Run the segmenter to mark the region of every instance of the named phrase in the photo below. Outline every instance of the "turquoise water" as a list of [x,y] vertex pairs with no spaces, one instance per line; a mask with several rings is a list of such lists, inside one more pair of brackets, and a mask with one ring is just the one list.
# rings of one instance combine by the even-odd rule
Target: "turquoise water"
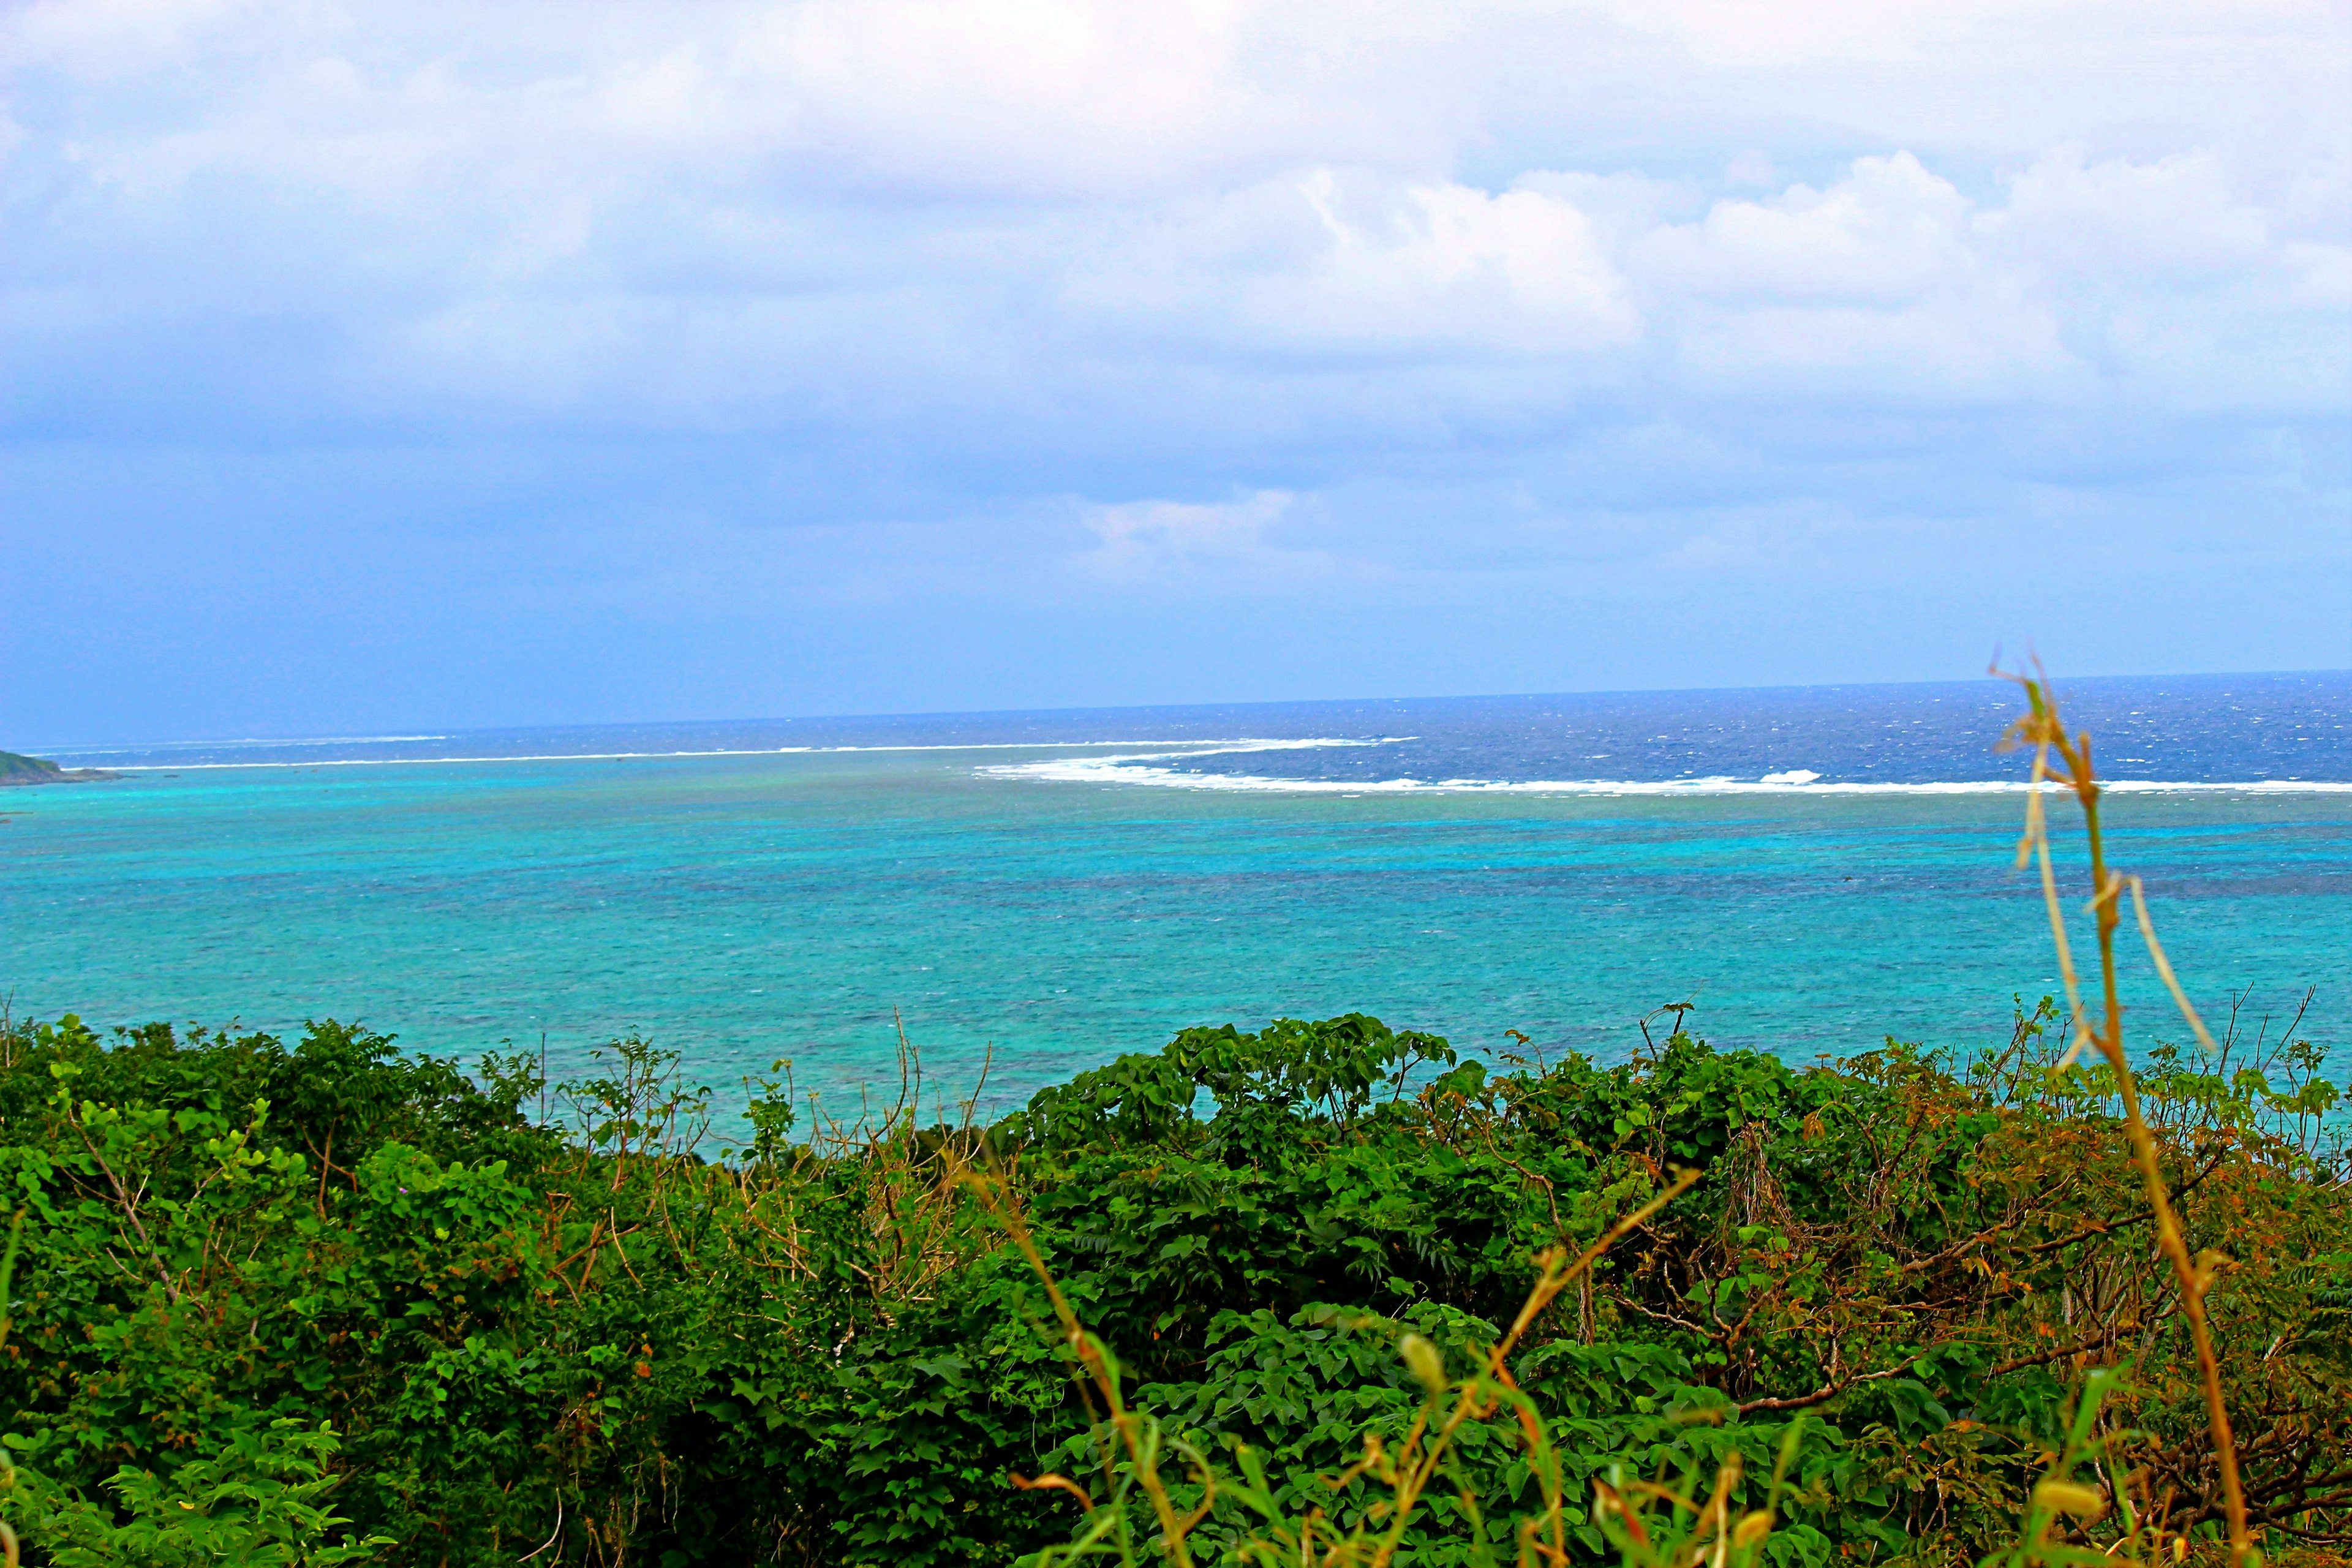
[[[20,1018],[72,1011],[110,1025],[161,1017],[285,1029],[310,1017],[362,1018],[423,1049],[469,1056],[509,1040],[574,1070],[591,1045],[633,1027],[683,1051],[697,1075],[725,1091],[779,1057],[836,1107],[896,1086],[894,1007],[940,1094],[969,1093],[990,1051],[989,1106],[1192,1024],[1365,1010],[1487,1049],[1517,1027],[1543,1047],[1619,1056],[1638,1041],[1637,1017],[1660,1004],[1695,999],[1697,1032],[1799,1059],[1874,1047],[1885,1035],[1964,1047],[2004,1036],[2012,999],[2056,988],[2036,884],[2010,868],[2023,797],[1986,784],[1962,790],[1731,787],[1385,788],[1283,767],[1315,748],[1105,765],[1106,748],[1011,742],[988,750],[809,751],[763,754],[159,769],[103,784],[26,791],[5,800],[3,985]],[[2209,1009],[2250,986],[2253,1012],[2279,1012],[2316,985],[2312,1033],[2330,1040],[2352,973],[2352,794],[2301,789],[2150,789],[2112,800],[2116,858],[2146,877],[2175,963]],[[2181,1038],[2168,1005],[2137,964],[2130,999],[2148,1036]],[[1122,773],[1224,769],[1228,788],[1123,777]],[[376,742],[293,754],[345,759]]]

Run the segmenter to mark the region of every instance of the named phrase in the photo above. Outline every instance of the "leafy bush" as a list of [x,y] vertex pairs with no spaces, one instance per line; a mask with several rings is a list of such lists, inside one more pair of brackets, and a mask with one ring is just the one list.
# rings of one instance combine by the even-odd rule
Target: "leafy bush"
[[236,1568],[326,1568],[371,1561],[389,1539],[335,1540],[348,1521],[331,1512],[327,1498],[338,1479],[321,1470],[338,1447],[331,1429],[305,1430],[298,1421],[284,1420],[235,1433],[222,1448],[179,1464],[167,1478],[126,1465],[103,1486],[115,1503],[106,1507],[52,1486],[37,1476],[26,1476],[13,1488],[9,1511],[23,1518],[38,1550],[58,1568],[184,1568],[223,1563]]
[[[2129,1364],[2108,1403],[2129,1459],[2173,1491],[2175,1525],[2211,1533],[2224,1516],[2178,1292],[2145,1266],[2150,1227],[2107,1067],[2060,1067],[2045,1007],[2001,1049],[1958,1065],[1902,1047],[1809,1069],[1675,1036],[1619,1068],[1576,1059],[1477,1075],[1359,1018],[1201,1038],[1083,1076],[991,1130],[920,1127],[908,1114],[714,1161],[688,1145],[709,1104],[662,1051],[625,1039],[599,1084],[574,1086],[561,1131],[532,1124],[539,1085],[500,1063],[469,1081],[361,1030],[321,1024],[292,1048],[266,1037],[143,1030],[104,1041],[73,1019],[10,1029],[0,1049],[0,1180],[27,1217],[0,1387],[18,1462],[119,1531],[234,1476],[285,1481],[321,1542],[385,1537],[389,1563],[583,1562],[1008,1563],[1066,1537],[1070,1505],[1016,1489],[1007,1476],[1086,1471],[1100,1441],[1041,1283],[967,1178],[991,1169],[1069,1302],[1122,1363],[1138,1406],[1220,1457],[1244,1442],[1287,1508],[1360,1460],[1364,1433],[1401,1442],[1424,1394],[1395,1348],[1410,1331],[1465,1377],[1521,1307],[1546,1249],[1583,1250],[1687,1165],[1704,1179],[1621,1241],[1530,1325],[1508,1368],[1554,1436],[1580,1514],[1596,1479],[1716,1465],[1735,1448],[1760,1479],[1802,1415],[1783,1512],[1835,1552],[1871,1560],[1976,1556],[2004,1540],[2094,1369]],[[2345,1530],[2352,1215],[2312,1079],[2203,1070],[2183,1058],[2141,1090],[2191,1244],[2230,1252],[2210,1302],[2256,1523],[2324,1537]],[[1525,1488],[1518,1447],[1489,1420],[1454,1460],[1479,1488]],[[255,1456],[267,1439],[337,1483],[328,1493]],[[1433,1515],[1416,1549],[1433,1563],[1451,1522]],[[77,1524],[34,1551],[92,1550]]]

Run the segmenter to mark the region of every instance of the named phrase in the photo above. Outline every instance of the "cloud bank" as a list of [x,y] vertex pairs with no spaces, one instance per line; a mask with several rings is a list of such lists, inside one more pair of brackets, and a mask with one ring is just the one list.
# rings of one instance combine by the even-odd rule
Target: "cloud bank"
[[58,0],[0,15],[0,545],[13,563],[10,617],[107,616],[101,647],[18,656],[0,721],[55,740],[211,730],[1928,676],[1975,668],[1995,637],[2032,637],[2080,670],[2352,663],[2352,20],[2328,3],[1420,5],[806,3],[471,7],[263,0]]

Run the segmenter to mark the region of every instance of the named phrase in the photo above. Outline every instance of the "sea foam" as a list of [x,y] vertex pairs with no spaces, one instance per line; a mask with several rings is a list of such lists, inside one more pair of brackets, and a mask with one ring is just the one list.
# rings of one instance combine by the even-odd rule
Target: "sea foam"
[[[1388,778],[1370,781],[1286,777],[1265,773],[1213,773],[1168,765],[1204,756],[1398,743],[1407,736],[1370,740],[1327,738],[1270,742],[1233,741],[1184,751],[1158,750],[1105,756],[1067,757],[981,766],[976,773],[1000,779],[1220,791],[1318,795],[1494,795],[1626,796],[1759,795],[1800,796],[2020,795],[2037,787],[2027,780],[1967,780],[1906,782],[1824,780],[1817,771],[1797,769],[1745,778],[1718,774],[1685,776],[1668,780],[1590,779]],[[2288,780],[2218,781],[2105,780],[2109,791],[2137,794],[2196,793],[2352,794],[2352,782]],[[2039,788],[2056,792],[2068,786],[2047,780]]]

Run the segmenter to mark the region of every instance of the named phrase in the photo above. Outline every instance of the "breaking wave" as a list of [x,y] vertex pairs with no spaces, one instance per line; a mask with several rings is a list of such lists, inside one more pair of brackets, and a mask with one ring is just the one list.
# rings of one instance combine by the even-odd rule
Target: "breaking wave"
[[[1799,769],[1744,778],[1727,775],[1685,776],[1668,780],[1582,779],[1390,778],[1372,780],[1342,780],[1204,772],[1175,764],[1207,755],[1396,743],[1392,738],[1370,741],[1324,739],[1266,742],[1235,742],[1189,751],[1163,750],[1103,756],[1069,757],[987,765],[977,770],[982,775],[1008,779],[1218,791],[1352,795],[1437,794],[1621,796],[1769,795],[1790,796],[2007,795],[2025,793],[2035,786],[2021,779],[1900,782],[1825,780],[1818,772]],[[2156,794],[2174,793],[2352,794],[2352,782],[2280,779],[2226,781],[2106,780],[2106,788],[2116,793]],[[2044,783],[2043,790],[2063,789],[2058,783]]]
[[[1134,739],[1099,741],[898,743],[590,752],[179,762],[105,764],[112,771],[123,773],[184,773],[208,770],[310,769],[331,767],[422,766],[452,764],[687,759],[877,752],[892,753],[982,751],[1031,751],[1136,746]],[[1245,739],[1187,742],[1140,742],[1162,747],[1153,756],[1196,756],[1232,752],[1255,752],[1391,743],[1384,740],[1286,740]],[[115,751],[55,751],[56,759],[73,763],[116,754],[154,754],[165,748],[155,746]],[[355,742],[227,742],[219,744],[320,745]]]

